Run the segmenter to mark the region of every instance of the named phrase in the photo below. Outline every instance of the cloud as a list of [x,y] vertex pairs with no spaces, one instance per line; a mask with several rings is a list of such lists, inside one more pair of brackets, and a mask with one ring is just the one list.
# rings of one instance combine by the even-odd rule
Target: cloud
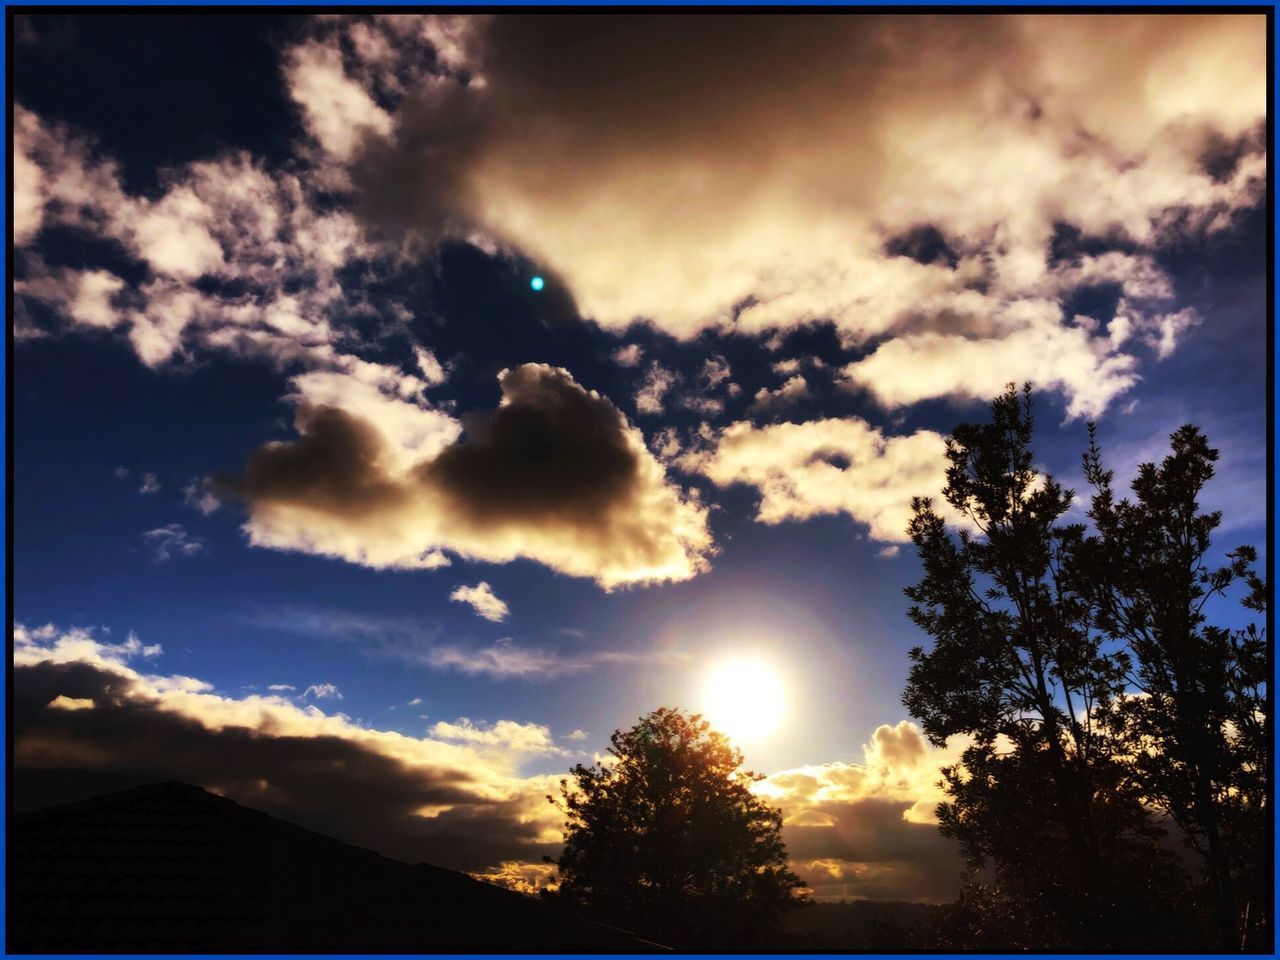
[[446,741],[498,747],[506,751],[537,756],[559,755],[564,752],[555,746],[548,728],[542,725],[504,720],[491,725],[482,722],[478,725],[466,717],[459,717],[452,723],[441,721],[434,724],[428,731],[431,736]]
[[640,344],[632,343],[617,348],[611,355],[612,360],[617,364],[625,368],[633,368],[638,366],[644,357],[644,349]]
[[[1040,379],[1081,411],[1098,411],[1123,390],[1135,356],[1102,334],[1079,337],[1061,306],[1102,279],[1054,249],[1062,228],[1111,243],[1111,273],[1142,274],[1155,253],[1190,233],[1224,229],[1235,211],[1261,203],[1265,183],[1266,20],[1259,16],[1008,16],[720,17],[666,15],[565,18],[502,15],[466,20],[465,70],[439,73],[391,98],[393,134],[369,139],[352,157],[350,171],[371,221],[432,236],[485,234],[552,267],[568,286],[585,315],[619,332],[638,318],[685,339],[710,326],[756,335],[830,319],[847,345],[872,348],[898,337],[945,333],[968,343],[1006,380]],[[431,38],[374,24],[390,46],[430,59]],[[1207,169],[1206,152],[1224,142],[1239,146],[1239,158],[1225,175]],[[1005,336],[1072,347],[1060,354],[998,348]],[[351,22],[324,24],[322,42],[336,50],[358,28]],[[919,350],[909,381],[927,384],[937,351]],[[1140,304],[1145,316],[1168,315],[1163,293]],[[901,365],[882,365],[883,378],[907,376]],[[885,397],[906,389],[885,383]]]
[[579,649],[569,654],[553,648],[523,645],[508,637],[483,646],[440,641],[438,626],[411,619],[355,615],[339,611],[286,607],[259,611],[246,619],[256,627],[288,631],[312,638],[327,637],[356,645],[370,657],[390,659],[415,666],[504,679],[542,680],[583,673],[613,664],[648,664],[670,667],[688,662],[689,654],[662,649],[628,651]]
[[[468,870],[514,887],[546,885],[540,857],[559,852],[563,817],[544,798],[554,791],[559,775],[524,776],[519,767],[528,760],[563,755],[543,725],[506,720],[483,724],[464,718],[436,724],[421,738],[359,725],[343,715],[273,695],[225,696],[197,678],[141,673],[136,663],[162,656],[160,645],[144,645],[132,634],[124,644],[102,643],[90,630],[14,627],[12,725],[14,802],[19,811],[167,778],[188,781],[308,827],[403,860]],[[863,764],[833,763],[780,770],[754,786],[759,796],[784,811],[784,835],[793,864],[823,900],[848,897],[942,901],[955,895],[961,865],[952,845],[938,834],[932,821],[939,765],[956,761],[959,747],[931,748],[913,723],[879,726],[863,749]],[[566,738],[580,741],[586,734],[576,730]]]
[[[209,684],[187,677],[143,674],[133,665],[139,658],[159,656],[159,647],[139,643],[105,644],[85,630],[30,629],[20,624],[14,628],[13,714],[14,802],[19,810],[84,798],[92,794],[171,778],[191,782],[291,821],[399,859],[479,872],[500,870],[503,861],[537,861],[558,849],[562,816],[544,800],[556,778],[522,776],[518,766],[529,756],[518,736],[483,744],[404,735],[360,726],[344,716],[275,696],[230,697],[213,692]],[[69,702],[90,701],[94,709],[68,709]],[[493,730],[532,728],[498,722]]]
[[274,692],[287,692],[296,690],[295,686],[288,684],[282,684],[278,683],[268,685],[267,690]]
[[89,698],[74,698],[63,695],[59,695],[49,702],[48,706],[52,709],[73,710],[80,710],[93,709],[95,705],[94,701]]
[[807,381],[803,376],[797,374],[789,377],[783,385],[773,390],[762,388],[754,395],[753,403],[748,407],[748,413],[781,414],[793,409],[798,403],[811,395]]
[[469,675],[485,675],[500,679],[549,679],[586,672],[601,666],[615,663],[668,665],[681,663],[686,658],[678,653],[666,651],[598,651],[567,655],[551,649],[521,646],[508,639],[503,639],[487,647],[472,648],[449,644],[431,645],[411,654],[413,659],[437,669],[453,669]]
[[655,415],[664,413],[664,399],[680,378],[673,372],[667,369],[655,360],[651,362],[634,395],[634,401],[637,413]]
[[137,492],[144,495],[154,494],[161,489],[161,485],[158,480],[157,475],[153,473],[145,473]]
[[482,581],[474,586],[459,586],[450,595],[450,600],[468,604],[481,617],[492,622],[503,622],[509,614],[509,609],[506,603],[495,595],[487,582]]
[[756,519],[768,524],[842,513],[868,526],[871,538],[892,543],[906,542],[912,496],[937,496],[945,485],[945,438],[927,429],[905,436],[888,436],[858,417],[756,426],[746,421],[728,425],[707,448],[688,452],[678,460],[683,468],[706,476],[720,487],[741,483],[755,487],[761,496]]
[[191,557],[204,551],[205,543],[202,538],[191,536],[180,523],[173,523],[145,532],[143,538],[152,551],[153,558],[158,562],[164,562],[176,557]]
[[820,900],[853,899],[948,901],[957,895],[963,863],[957,847],[938,832],[934,810],[942,799],[940,766],[957,762],[961,748],[958,742],[941,749],[929,746],[916,724],[903,720],[895,725],[881,724],[863,747],[864,762],[804,766],[774,773],[754,787],[758,795],[784,812],[783,836],[792,865]]
[[298,440],[266,444],[252,455],[244,475],[220,478],[216,491],[243,501],[250,511],[245,529],[254,545],[327,555],[380,568],[435,568],[448,562],[445,551],[492,563],[527,557],[570,575],[591,577],[607,589],[622,584],[688,579],[706,567],[711,545],[704,507],[668,481],[662,467],[646,449],[641,435],[607,399],[580,386],[567,371],[537,363],[501,372],[502,403],[492,412],[468,414],[462,420],[463,442],[435,422],[424,423],[416,448],[391,442],[385,426],[332,406],[313,406],[303,390],[296,419]]
[[204,478],[192,478],[183,488],[184,504],[192,507],[206,516],[210,515],[221,506],[221,501],[209,488],[208,484]]
[[316,700],[329,699],[335,699],[340,700],[344,698],[339,689],[332,683],[310,684],[300,696],[300,699],[311,697]]

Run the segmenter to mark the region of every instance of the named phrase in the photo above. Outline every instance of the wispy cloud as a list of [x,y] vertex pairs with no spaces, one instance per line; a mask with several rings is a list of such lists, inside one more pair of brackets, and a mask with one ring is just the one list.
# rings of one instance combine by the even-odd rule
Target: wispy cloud
[[151,550],[154,559],[158,562],[164,562],[176,557],[191,557],[205,550],[205,543],[202,538],[190,535],[180,523],[172,523],[165,526],[147,531],[142,536]]
[[622,651],[618,650],[577,650],[568,652],[547,646],[525,645],[507,637],[485,645],[443,639],[439,625],[411,618],[377,617],[334,611],[282,607],[258,610],[244,618],[256,626],[354,644],[371,657],[391,659],[426,668],[501,679],[543,680],[582,673],[613,664],[674,665],[688,661],[688,654],[663,650]]

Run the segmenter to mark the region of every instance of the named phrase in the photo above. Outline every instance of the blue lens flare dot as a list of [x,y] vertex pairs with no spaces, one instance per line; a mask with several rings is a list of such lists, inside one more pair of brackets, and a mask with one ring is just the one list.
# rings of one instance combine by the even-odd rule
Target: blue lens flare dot
[[533,291],[541,291],[544,286],[544,279],[540,276],[534,276],[530,282],[530,286]]

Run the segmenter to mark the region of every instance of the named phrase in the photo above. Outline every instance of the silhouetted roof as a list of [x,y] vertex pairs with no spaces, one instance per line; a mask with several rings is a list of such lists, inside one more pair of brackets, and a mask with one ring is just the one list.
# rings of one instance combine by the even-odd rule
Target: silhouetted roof
[[10,833],[7,926],[7,952],[522,952],[654,951],[664,948],[454,871],[403,863],[310,831],[187,784],[166,782],[16,816]]

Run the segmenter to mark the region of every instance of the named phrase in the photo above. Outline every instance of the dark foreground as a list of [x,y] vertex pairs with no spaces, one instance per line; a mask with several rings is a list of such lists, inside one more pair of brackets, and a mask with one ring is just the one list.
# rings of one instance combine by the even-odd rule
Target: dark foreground
[[10,831],[6,948],[8,953],[163,953],[600,952],[653,952],[664,948],[454,871],[399,862],[318,834],[186,784],[166,782],[16,816]]

